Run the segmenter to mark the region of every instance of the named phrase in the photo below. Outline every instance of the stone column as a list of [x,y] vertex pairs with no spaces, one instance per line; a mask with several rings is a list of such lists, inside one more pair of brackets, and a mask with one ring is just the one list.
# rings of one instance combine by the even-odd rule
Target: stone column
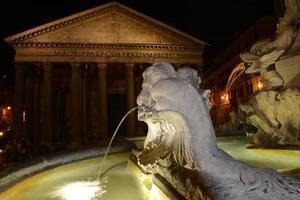
[[82,130],[83,140],[85,143],[88,142],[88,116],[89,112],[88,107],[88,71],[88,64],[85,64],[84,69],[83,67],[82,84]]
[[[128,111],[136,106],[136,102],[134,88],[134,64],[132,63],[127,63],[126,66],[126,75],[127,93],[127,111]],[[128,134],[126,134],[130,137],[135,136],[136,118],[136,113],[133,113],[128,116]]]
[[13,117],[13,127],[14,135],[13,140],[15,146],[20,140],[22,135],[23,125],[23,118],[24,90],[24,68],[23,63],[18,62],[16,63],[15,64],[15,85],[14,98]]
[[33,105],[33,141],[34,151],[37,151],[37,147],[40,145],[41,133],[41,92],[40,77],[39,73],[36,73],[34,82],[34,86]]
[[42,112],[42,132],[41,139],[44,144],[51,148],[53,147],[53,108],[52,79],[52,70],[53,64],[51,63],[45,63],[43,67],[43,85]]
[[71,89],[72,113],[71,117],[72,127],[70,146],[71,148],[75,148],[81,145],[81,128],[82,127],[81,120],[81,103],[80,99],[81,95],[80,86],[81,86],[80,82],[81,80],[80,63],[71,63],[72,72]]
[[[136,87],[135,85],[135,90],[137,95],[141,92],[142,88],[143,79],[142,74],[145,68],[143,64],[139,64],[139,69],[141,74],[135,76],[136,78],[135,83]],[[145,136],[147,132],[147,126],[145,122],[140,121],[136,120],[136,136]],[[149,65],[151,64],[146,64]]]
[[200,77],[203,83],[204,77],[203,66],[202,62],[201,64],[197,64],[196,67],[197,71],[198,69],[198,74]]
[[31,141],[32,141],[33,137],[33,103],[34,89],[34,74],[33,69],[29,69],[26,74],[25,89],[25,101],[24,105],[25,115],[24,134],[25,137]]
[[103,63],[99,63],[97,64],[98,68],[98,79],[99,99],[99,136],[100,140],[104,140],[107,138],[108,130],[107,125],[108,127],[107,112],[107,68],[107,64]]
[[91,72],[92,67],[89,65],[87,65],[87,69],[85,69],[85,88],[86,88],[84,96],[86,104],[85,102],[84,106],[85,104],[85,123],[86,129],[85,127],[86,134],[85,139],[86,139],[88,143],[94,143],[95,139],[94,137],[93,139],[92,128],[92,117],[91,119],[92,113],[92,109],[94,108],[91,108],[92,103],[91,102],[92,100],[91,96],[92,90],[92,86],[93,80],[91,74],[92,70]]

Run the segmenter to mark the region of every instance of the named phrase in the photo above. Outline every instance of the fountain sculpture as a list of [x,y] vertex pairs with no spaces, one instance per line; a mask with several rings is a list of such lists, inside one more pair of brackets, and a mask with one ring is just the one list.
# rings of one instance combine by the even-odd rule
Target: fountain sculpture
[[[259,169],[236,160],[217,146],[216,137],[209,113],[210,105],[207,99],[211,91],[199,89],[200,78],[195,70],[184,66],[176,72],[172,65],[165,63],[155,63],[144,71],[142,90],[137,99],[138,109],[138,119],[147,123],[148,131],[143,150],[136,152],[137,163],[143,171],[152,174],[160,175],[186,199],[191,200],[275,200],[293,200],[300,199],[300,181],[280,174],[271,169]],[[258,93],[253,101],[242,107],[248,114],[249,121],[258,127],[260,133],[268,134],[276,143],[300,142],[299,132],[300,126],[299,117],[300,103],[299,82],[295,81],[295,75],[299,74],[299,60],[298,51],[300,47],[300,36],[298,32],[300,4],[298,0],[286,0],[287,12],[279,24],[276,37],[272,40],[260,42],[253,47],[250,52],[240,55],[248,67],[246,73],[259,72],[268,82],[268,90]],[[29,166],[19,171],[7,174],[0,179],[0,189],[4,190],[15,184],[20,180],[48,168],[86,158],[99,155],[104,153],[104,149],[77,153],[69,156],[46,160],[33,166]],[[56,192],[54,198],[67,199],[75,199],[74,192],[83,189],[89,193],[84,195],[87,199],[96,198],[104,192],[102,186],[98,184],[101,177],[103,164],[105,159],[102,160],[97,181],[81,181],[87,177],[81,175],[69,181],[68,187],[63,187]],[[49,193],[50,183],[55,182],[60,186],[60,179],[65,181],[66,176],[58,176],[43,178],[43,182],[37,182]],[[89,172],[90,168],[89,164],[83,165],[79,164],[73,172]],[[126,188],[119,188],[119,182],[121,178],[118,173],[116,184],[118,193],[125,199],[121,189],[131,191]],[[285,76],[287,71],[292,71],[294,76]],[[8,191],[8,194],[13,196],[17,193]],[[43,192],[40,197],[48,199]],[[32,188],[33,194],[36,195],[36,188]],[[2,197],[9,199],[5,192]],[[290,68],[284,71],[287,63]],[[105,158],[110,147],[105,152]],[[84,165],[87,170],[81,170]],[[290,56],[282,60],[283,56]],[[131,183],[125,180],[126,185]],[[70,172],[72,177],[75,173]],[[270,65],[275,63],[275,67]]]
[[300,77],[299,52],[300,34],[298,33],[300,22],[300,0],[285,0],[286,10],[285,14],[278,24],[276,33],[274,38],[261,41],[255,43],[249,52],[240,53],[240,57],[247,66],[246,73],[259,73],[264,81],[264,90],[259,92],[250,99],[250,101],[240,107],[247,115],[247,121],[258,129],[254,137],[253,141],[257,146],[272,147],[282,145],[300,145],[300,122],[299,118],[300,114]]
[[154,174],[158,174],[163,177],[182,195],[187,199],[192,200],[206,199],[223,200],[284,200],[292,200],[299,199],[300,193],[300,181],[281,175],[270,169],[260,169],[247,165],[242,162],[235,160],[229,155],[218,148],[214,131],[209,112],[209,105],[207,102],[209,91],[199,89],[198,86],[200,79],[195,70],[186,67],[182,70],[175,71],[171,64],[164,63],[157,63],[146,69],[143,75],[144,80],[142,86],[142,90],[137,99],[137,103],[140,107],[138,113],[138,119],[147,123],[148,127],[148,133],[144,145],[144,149],[137,153],[138,164],[144,171]]
[[[253,199],[264,200],[299,199],[300,191],[300,181],[281,175],[270,169],[258,169],[247,165],[242,162],[234,160],[231,156],[218,148],[214,131],[209,114],[210,107],[208,100],[209,90],[203,90],[198,87],[201,80],[197,74],[197,71],[187,67],[175,71],[172,65],[164,63],[156,63],[147,69],[143,74],[144,80],[142,90],[137,99],[138,107],[138,119],[148,124],[149,131],[144,144],[144,149],[137,152],[137,163],[143,171],[163,177],[172,186],[186,199],[193,200],[209,199],[220,200],[249,200]],[[135,175],[135,167],[126,167],[129,152],[106,160],[105,170],[102,174],[102,166],[105,159],[102,160],[101,169],[97,171],[100,159],[94,159],[68,165],[64,164],[103,154],[105,149],[93,149],[50,159],[45,159],[42,163],[38,163],[7,174],[0,179],[0,198],[9,200],[14,199],[110,199],[156,199],[152,195],[160,195],[153,182],[145,175],[140,172]],[[119,145],[111,149],[115,152],[131,149],[132,145]],[[60,168],[56,168],[34,176],[38,172],[59,165],[64,165]],[[117,171],[111,171],[108,181],[101,176],[113,168]],[[157,199],[163,199],[167,195],[161,195]],[[21,183],[19,182],[30,176],[33,176]],[[105,150],[106,156],[110,147]],[[123,167],[117,170],[116,166]],[[134,107],[128,114],[136,109]],[[98,179],[94,179],[98,173]]]

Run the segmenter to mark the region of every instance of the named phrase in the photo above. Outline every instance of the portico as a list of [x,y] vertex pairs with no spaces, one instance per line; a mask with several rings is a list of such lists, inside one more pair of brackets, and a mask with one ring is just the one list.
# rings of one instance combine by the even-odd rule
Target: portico
[[[15,142],[19,142],[22,136],[37,144],[42,141],[50,147],[55,147],[59,142],[75,147],[84,143],[96,143],[110,137],[115,125],[128,110],[136,106],[135,99],[140,90],[142,78],[141,74],[146,67],[155,62],[168,62],[177,67],[187,65],[196,69],[202,74],[202,54],[205,43],[176,29],[115,2],[104,5],[81,12],[23,32],[4,39],[16,49],[15,59],[16,65],[15,100],[13,111],[13,128],[15,132]],[[141,123],[136,121],[136,116],[131,115],[121,130],[120,136],[132,137],[144,134]]]

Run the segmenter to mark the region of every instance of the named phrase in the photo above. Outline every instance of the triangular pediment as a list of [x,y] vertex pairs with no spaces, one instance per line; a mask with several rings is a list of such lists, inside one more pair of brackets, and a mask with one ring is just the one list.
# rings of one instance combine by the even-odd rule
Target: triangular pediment
[[203,46],[205,42],[184,33],[167,25],[129,8],[116,2],[112,2],[107,4],[78,13],[29,30],[23,32],[4,39],[8,42],[15,43],[47,43],[62,43],[97,44],[155,44],[178,45],[198,45]]

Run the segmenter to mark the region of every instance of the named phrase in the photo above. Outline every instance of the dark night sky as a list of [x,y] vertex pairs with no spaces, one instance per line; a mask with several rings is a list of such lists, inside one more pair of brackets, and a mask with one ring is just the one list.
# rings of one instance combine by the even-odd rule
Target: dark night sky
[[[120,0],[119,2],[156,19],[166,23],[178,29],[196,37],[210,44],[205,50],[204,59],[207,63],[231,42],[249,26],[255,22],[258,18],[264,15],[274,15],[274,7],[273,0],[186,0],[182,1],[168,0]],[[1,27],[0,34],[1,39],[14,34],[74,13],[103,4],[110,1],[104,0],[38,0],[40,1],[28,0],[24,1],[11,0],[1,5],[0,12]],[[3,48],[3,40],[0,40],[0,59],[1,65],[0,72],[4,71],[5,65],[1,64],[6,62],[9,57]]]

